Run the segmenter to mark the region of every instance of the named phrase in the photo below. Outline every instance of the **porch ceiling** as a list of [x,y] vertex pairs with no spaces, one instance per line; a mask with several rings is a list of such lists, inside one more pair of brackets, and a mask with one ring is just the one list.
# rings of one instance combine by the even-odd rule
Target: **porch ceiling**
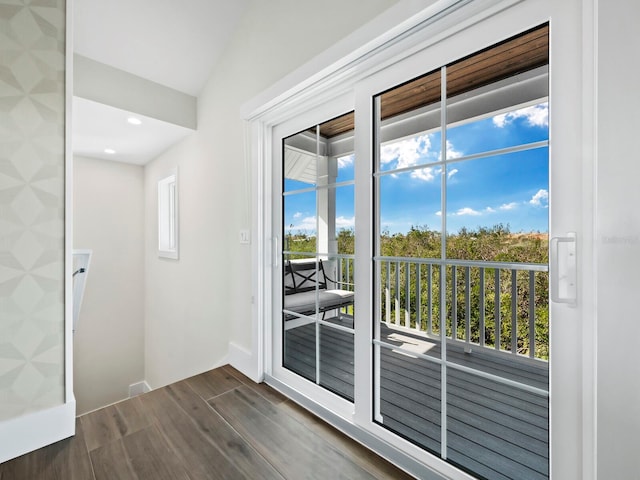
[[[549,25],[544,25],[519,36],[491,47],[483,51],[450,64],[447,69],[447,79],[448,93],[450,97],[457,96],[478,88],[548,64]],[[408,82],[381,95],[381,115],[383,120],[439,102],[441,98],[440,75],[439,70]],[[353,112],[326,122],[320,125],[320,134],[326,138],[331,138],[354,129],[354,114]]]

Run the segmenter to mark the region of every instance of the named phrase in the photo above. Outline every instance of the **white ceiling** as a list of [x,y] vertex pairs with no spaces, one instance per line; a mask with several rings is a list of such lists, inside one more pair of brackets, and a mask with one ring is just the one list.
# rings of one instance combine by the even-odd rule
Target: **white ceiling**
[[[143,165],[191,133],[190,129],[133,113],[78,97],[73,97],[73,151],[75,155],[134,164]],[[137,125],[129,124],[128,119],[132,117],[138,119],[141,123]],[[104,149],[112,149],[116,153],[106,153]]]
[[[250,0],[74,0],[74,52],[81,55],[193,96],[200,93]],[[133,131],[126,122],[122,125],[118,119],[125,118],[136,112],[117,111],[112,107],[75,99],[73,115],[73,136],[74,154],[145,164],[168,147],[166,140],[184,137],[186,129],[164,122],[148,120]],[[115,155],[104,155],[105,147],[117,150]]]

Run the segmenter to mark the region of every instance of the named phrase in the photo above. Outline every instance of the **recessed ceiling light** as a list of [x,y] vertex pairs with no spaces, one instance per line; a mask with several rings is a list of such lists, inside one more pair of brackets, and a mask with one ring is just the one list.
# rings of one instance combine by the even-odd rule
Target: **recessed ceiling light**
[[116,151],[110,148],[105,148],[104,151],[104,153],[112,155],[116,153]]
[[129,123],[133,125],[139,125],[143,122],[141,120],[135,117],[130,117],[127,119],[128,123]]

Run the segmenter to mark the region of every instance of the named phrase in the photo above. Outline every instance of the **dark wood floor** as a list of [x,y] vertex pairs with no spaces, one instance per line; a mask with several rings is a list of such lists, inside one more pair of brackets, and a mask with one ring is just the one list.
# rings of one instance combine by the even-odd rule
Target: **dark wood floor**
[[228,365],[80,417],[77,421],[76,436],[10,461],[0,464],[0,480],[126,480],[274,479],[407,479],[411,477],[315,417],[265,384],[256,384]]
[[[549,478],[549,427],[548,398],[461,371],[449,368],[447,379],[447,432],[449,461],[481,478],[496,480],[544,480]],[[412,351],[440,358],[440,342],[381,324],[381,339],[387,343],[403,349],[407,354],[394,349],[380,348],[380,410],[383,426],[438,456],[441,450],[441,365],[410,355]],[[353,399],[354,372],[353,363],[353,334],[322,326],[320,330],[320,385],[348,399]],[[479,347],[469,354],[460,347],[448,346],[447,359],[457,364],[543,389],[548,386],[548,370],[547,365],[498,356]],[[285,337],[285,366],[314,382],[316,377],[315,338],[315,324],[311,324],[288,330]]]

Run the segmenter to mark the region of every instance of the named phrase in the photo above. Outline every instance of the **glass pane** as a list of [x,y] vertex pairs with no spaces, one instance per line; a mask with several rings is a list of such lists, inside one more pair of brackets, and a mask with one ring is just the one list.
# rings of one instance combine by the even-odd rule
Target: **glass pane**
[[[326,281],[326,291],[320,293],[322,301],[321,319],[329,325],[320,325],[320,385],[350,401],[354,399],[354,337],[353,333],[354,321],[354,258],[355,238],[354,185],[339,186],[318,190],[320,227],[319,243],[321,252],[328,252],[328,255],[322,255],[322,267]],[[322,205],[327,205],[327,214],[322,214]],[[330,325],[347,328],[350,332],[335,328]],[[322,245],[323,238],[330,239],[326,245]],[[324,223],[323,218],[329,219]],[[329,298],[334,297],[335,301]],[[321,233],[326,230],[326,234]]]
[[283,254],[283,308],[287,311],[283,313],[283,366],[314,382],[316,378],[316,325],[318,269],[319,265],[315,255],[289,254]]
[[[548,397],[530,392],[448,367],[447,372],[447,417],[448,459],[453,463],[484,478],[495,478],[519,480],[549,478],[549,430]],[[461,358],[466,355],[472,359],[466,363],[473,368],[477,362],[493,366],[492,373],[501,375],[507,369],[516,379],[547,389],[548,370],[540,365],[528,368],[515,362],[504,364],[493,357],[474,352],[471,357],[459,349],[447,352],[449,356]]]
[[438,70],[388,91],[376,97],[380,110],[378,140],[380,144],[379,161],[380,159],[379,171],[388,171],[441,161],[441,100],[440,71]]
[[297,193],[284,196],[283,199],[284,206],[283,208],[284,250],[291,252],[310,252],[315,253],[317,250],[317,219],[316,214],[317,208],[316,191]]
[[[283,308],[292,312],[298,316],[303,316],[314,317],[316,310],[316,293],[320,277],[317,273],[321,267],[321,261],[313,254],[293,253],[284,253],[282,257],[283,259]],[[308,292],[310,295],[300,296],[294,295],[303,292]],[[288,314],[287,320],[293,315]]]
[[380,217],[380,255],[390,256],[440,258],[441,196],[440,167],[426,167],[422,169],[379,177]]
[[[548,93],[547,87],[543,85],[542,95],[536,88],[541,85],[531,81],[541,71],[547,68],[549,61],[549,25],[545,24],[535,28],[447,65],[447,96],[462,99],[466,93],[468,98],[478,96],[469,92],[481,92],[483,87],[490,86],[484,90],[492,91],[501,88],[508,90],[509,86],[517,83],[518,95],[526,94],[530,97],[541,98]],[[522,103],[529,100],[513,100],[499,108]],[[527,90],[531,93],[523,92]]]
[[355,211],[354,206],[355,190],[353,185],[347,185],[332,189],[335,193],[336,212],[335,215],[335,233],[336,245],[331,249],[331,253],[347,254],[351,255],[355,253]]
[[[441,161],[441,131],[433,131],[429,133],[420,134],[399,140],[394,140],[381,146],[380,155],[380,171],[386,171],[414,167],[414,166]],[[426,169],[415,170],[418,175],[430,169]]]
[[[320,325],[320,385],[337,394],[351,401],[354,399],[354,334],[322,325]],[[335,322],[331,318],[326,321]]]
[[316,326],[315,322],[310,322],[287,329],[285,323],[284,339],[283,366],[288,369],[309,380],[315,382],[316,378]]
[[531,143],[549,140],[548,115],[548,102],[544,102],[530,106],[511,109],[506,112],[475,120],[466,122],[458,126],[449,128],[447,132],[447,140],[448,144],[447,153],[448,159]]
[[354,162],[355,158],[354,153],[354,112],[349,113],[328,121],[320,125],[320,139],[322,144],[326,145],[326,154],[328,157],[328,168],[329,178],[326,184],[331,184],[337,182],[354,181]]
[[[379,244],[375,266],[374,381],[376,422],[437,455],[446,452],[446,460],[481,478],[548,478],[548,374],[549,342],[547,249],[549,220],[548,29],[545,25],[446,66],[447,109],[446,135],[440,128],[440,77],[437,71],[376,96],[375,105],[380,114],[374,131],[378,144],[376,171],[376,216]],[[461,157],[506,149],[517,149],[533,143],[544,144],[523,151],[463,161]],[[442,424],[440,400],[447,401],[446,424]],[[441,445],[442,429],[446,429],[447,445]],[[446,337],[446,358],[439,355]],[[446,249],[446,264],[441,258],[443,242]],[[481,262],[503,262],[489,267]],[[428,101],[420,98],[429,90]]]
[[[283,212],[283,236],[284,240],[283,261],[283,363],[285,367],[343,397],[353,402],[354,370],[353,311],[354,289],[353,279],[354,251],[354,197],[353,112],[334,119],[285,139],[283,143],[283,173],[284,179]],[[338,179],[352,183],[348,185],[337,186]]]
[[[465,343],[468,348],[485,347],[496,351],[514,354],[511,360],[521,360],[516,355],[548,361],[549,343],[548,298],[548,273],[544,271],[537,271],[525,265],[514,267],[493,268],[481,266],[470,266],[452,265],[447,268],[447,280],[446,301],[448,306],[447,315],[447,336]],[[481,365],[475,368],[482,370]]]
[[354,181],[355,154],[348,154],[336,158],[335,160],[337,164],[337,172],[338,172],[336,181],[339,182]]
[[456,163],[447,175],[447,258],[456,259],[532,263],[547,263],[549,214],[548,205],[549,178],[548,147]]
[[311,128],[287,138],[284,140],[283,153],[283,163],[284,191],[287,192],[305,188],[314,187],[317,183],[319,161],[322,155],[317,151],[319,145],[317,139],[316,128]]
[[[354,280],[355,276],[355,223],[354,200],[354,185],[338,187],[334,189],[336,197],[336,211],[335,242],[330,245],[330,253],[323,261],[323,265],[328,284],[328,290],[336,290],[335,293],[351,298],[345,292],[355,292]],[[330,312],[325,317],[334,321],[344,327],[353,328],[354,316],[354,304],[345,301],[343,306],[338,311]]]
[[378,292],[380,320],[390,327],[396,326],[408,328],[429,335],[440,335],[440,266],[425,260],[379,260],[377,264],[380,288]]
[[[350,138],[351,152],[353,149],[353,142],[352,138],[353,136],[355,115],[354,112],[350,112],[322,123],[319,127],[321,137],[324,139],[330,139],[331,144],[347,141],[346,139]],[[336,148],[334,147],[329,149],[332,155],[336,156]]]
[[542,27],[519,36],[455,62],[447,66],[447,146],[448,159],[536,142],[548,140],[548,99],[549,92],[548,45],[548,28]]
[[[330,187],[317,190],[318,232],[318,252],[323,254],[348,253],[353,254],[355,220],[354,205],[354,185],[345,185],[338,187]],[[350,251],[338,251],[340,247],[352,250]]]
[[384,427],[439,456],[441,448],[441,365],[418,357],[411,352],[421,353],[439,359],[440,351],[439,342],[389,328],[381,324],[381,339],[398,348],[375,347],[379,354],[379,384],[380,388],[378,420]]

